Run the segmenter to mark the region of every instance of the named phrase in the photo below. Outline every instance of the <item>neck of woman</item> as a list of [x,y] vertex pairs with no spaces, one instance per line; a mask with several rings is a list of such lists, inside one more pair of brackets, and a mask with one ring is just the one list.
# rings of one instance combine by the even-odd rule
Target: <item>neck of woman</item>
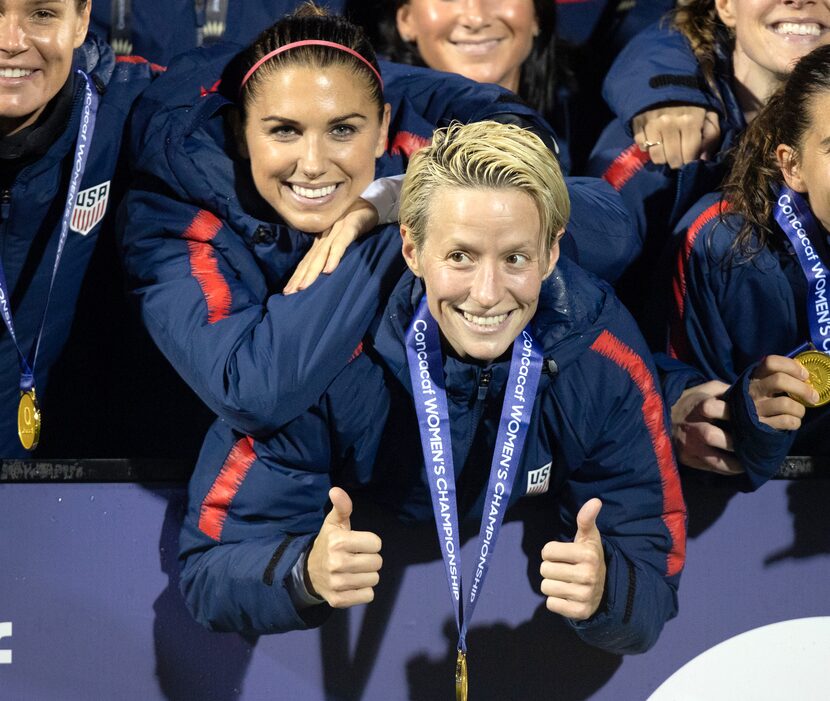
[[773,73],[754,61],[736,44],[733,54],[733,72],[737,98],[747,123],[751,122],[775,90],[782,84],[784,77]]

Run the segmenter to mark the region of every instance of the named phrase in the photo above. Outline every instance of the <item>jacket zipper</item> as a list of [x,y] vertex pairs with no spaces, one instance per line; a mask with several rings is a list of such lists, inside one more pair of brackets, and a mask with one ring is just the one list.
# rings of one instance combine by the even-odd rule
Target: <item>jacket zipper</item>
[[477,387],[477,392],[476,401],[472,413],[471,428],[468,434],[468,441],[465,456],[465,462],[469,455],[483,410],[483,402],[488,392],[492,375],[492,370],[486,369],[481,371]]

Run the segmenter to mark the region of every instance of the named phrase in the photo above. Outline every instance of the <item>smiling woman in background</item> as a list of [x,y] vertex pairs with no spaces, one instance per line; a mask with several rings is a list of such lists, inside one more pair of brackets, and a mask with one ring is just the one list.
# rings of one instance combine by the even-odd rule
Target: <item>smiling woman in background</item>
[[393,60],[460,74],[477,81],[496,83],[518,94],[551,123],[560,138],[567,142],[569,129],[567,115],[568,87],[555,34],[555,3],[542,0],[481,0],[477,2],[441,2],[437,0],[396,0],[393,11],[387,3],[382,10],[380,31],[383,49]]
[[[0,234],[3,244],[0,272],[4,327],[0,336],[0,457],[24,456],[38,444],[40,428],[39,406],[42,401],[44,431],[69,423],[71,407],[50,412],[47,379],[69,336],[80,288],[99,235],[111,235],[112,216],[121,193],[124,169],[118,167],[123,127],[131,103],[152,78],[147,62],[116,63],[110,47],[87,34],[91,4],[86,0],[35,2],[28,0],[1,0],[0,5]],[[90,387],[101,380],[92,374],[86,378]]]

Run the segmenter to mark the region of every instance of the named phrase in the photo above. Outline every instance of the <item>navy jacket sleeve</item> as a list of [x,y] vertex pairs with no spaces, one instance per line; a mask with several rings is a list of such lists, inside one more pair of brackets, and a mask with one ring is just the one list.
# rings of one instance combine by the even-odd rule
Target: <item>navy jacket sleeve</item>
[[563,242],[563,250],[584,268],[608,282],[614,282],[636,258],[642,249],[642,241],[632,217],[619,194],[605,180],[588,177],[567,177],[566,181],[571,207],[571,215],[567,228],[568,235]]
[[706,88],[699,64],[686,38],[679,32],[669,28],[660,23],[646,29],[633,37],[616,59],[608,73],[603,85],[603,96],[611,109],[619,119],[627,135],[631,137],[631,121],[639,113],[668,104],[682,104],[695,105],[720,112],[722,108]]
[[[216,422],[207,437],[189,487],[188,510],[180,537],[181,587],[188,606],[196,620],[210,629],[265,634],[312,627],[321,624],[331,611],[327,603],[297,610],[290,592],[291,571],[301,554],[310,549],[323,521],[328,490],[341,464],[354,461],[372,465],[379,426],[383,424],[389,401],[381,390],[382,371],[361,354],[338,376],[313,408],[261,443],[231,430],[223,421]],[[330,416],[335,405],[338,411],[337,431],[332,431]]]
[[720,216],[727,206],[716,194],[702,199],[681,223],[681,237],[673,281],[674,297],[671,324],[669,354],[699,368],[708,379],[719,379],[732,384],[727,396],[736,455],[746,472],[744,489],[756,489],[775,473],[792,445],[797,433],[776,430],[760,422],[753,402],[748,393],[751,376],[761,358],[770,354],[786,354],[799,343],[797,307],[792,286],[777,257],[766,248],[748,260],[730,248],[740,220],[733,215]]
[[217,422],[208,434],[189,486],[188,510],[180,537],[181,587],[188,607],[198,622],[212,630],[255,633],[278,632],[309,627],[320,624],[327,614],[326,605],[299,612],[292,603],[288,584],[291,569],[302,552],[310,547],[321,525],[330,482],[325,441],[317,444],[319,454],[288,452],[278,461],[270,456],[279,450],[232,431],[223,422]]
[[553,129],[547,121],[512,92],[497,85],[480,83],[453,73],[446,73],[413,66],[382,61],[380,65],[385,84],[384,89],[385,99],[393,104],[393,120],[396,103],[404,98],[412,111],[434,127],[445,126],[455,119],[465,123],[487,120],[516,124],[532,130],[557,154],[564,172],[568,172],[570,165],[569,156],[563,144],[559,143]]
[[403,270],[397,226],[390,226],[353,244],[335,271],[300,293],[288,297],[272,291],[250,248],[277,248],[281,242],[247,243],[223,221],[205,209],[135,188],[129,195],[124,210],[124,256],[132,290],[140,302],[143,320],[154,340],[177,371],[211,409],[237,430],[254,435],[269,434],[313,404],[356,349],[378,308]]
[[[556,382],[558,392],[575,392],[584,398],[584,415],[602,423],[582,443],[567,449],[575,452],[565,458],[573,466],[561,501],[565,520],[575,532],[576,513],[589,498],[598,497],[604,502],[596,523],[602,536],[607,568],[604,606],[586,621],[572,623],[578,635],[588,643],[617,654],[644,652],[654,644],[665,622],[677,614],[677,587],[685,559],[685,507],[669,435],[667,412],[660,396],[660,387],[644,341],[632,332],[633,322],[629,320],[625,325],[603,331],[592,344],[585,363],[580,368],[566,368]],[[571,421],[583,423],[583,415],[569,411]]]

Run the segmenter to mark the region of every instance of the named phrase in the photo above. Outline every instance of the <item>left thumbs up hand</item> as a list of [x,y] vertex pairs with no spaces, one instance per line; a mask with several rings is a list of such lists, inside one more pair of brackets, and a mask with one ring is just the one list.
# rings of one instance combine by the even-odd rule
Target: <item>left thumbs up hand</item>
[[596,520],[603,503],[595,497],[584,504],[577,515],[577,532],[573,543],[549,542],[543,547],[540,571],[543,578],[540,591],[547,597],[546,606],[550,611],[574,620],[584,620],[590,618],[599,607],[605,587],[606,568],[602,543]]

